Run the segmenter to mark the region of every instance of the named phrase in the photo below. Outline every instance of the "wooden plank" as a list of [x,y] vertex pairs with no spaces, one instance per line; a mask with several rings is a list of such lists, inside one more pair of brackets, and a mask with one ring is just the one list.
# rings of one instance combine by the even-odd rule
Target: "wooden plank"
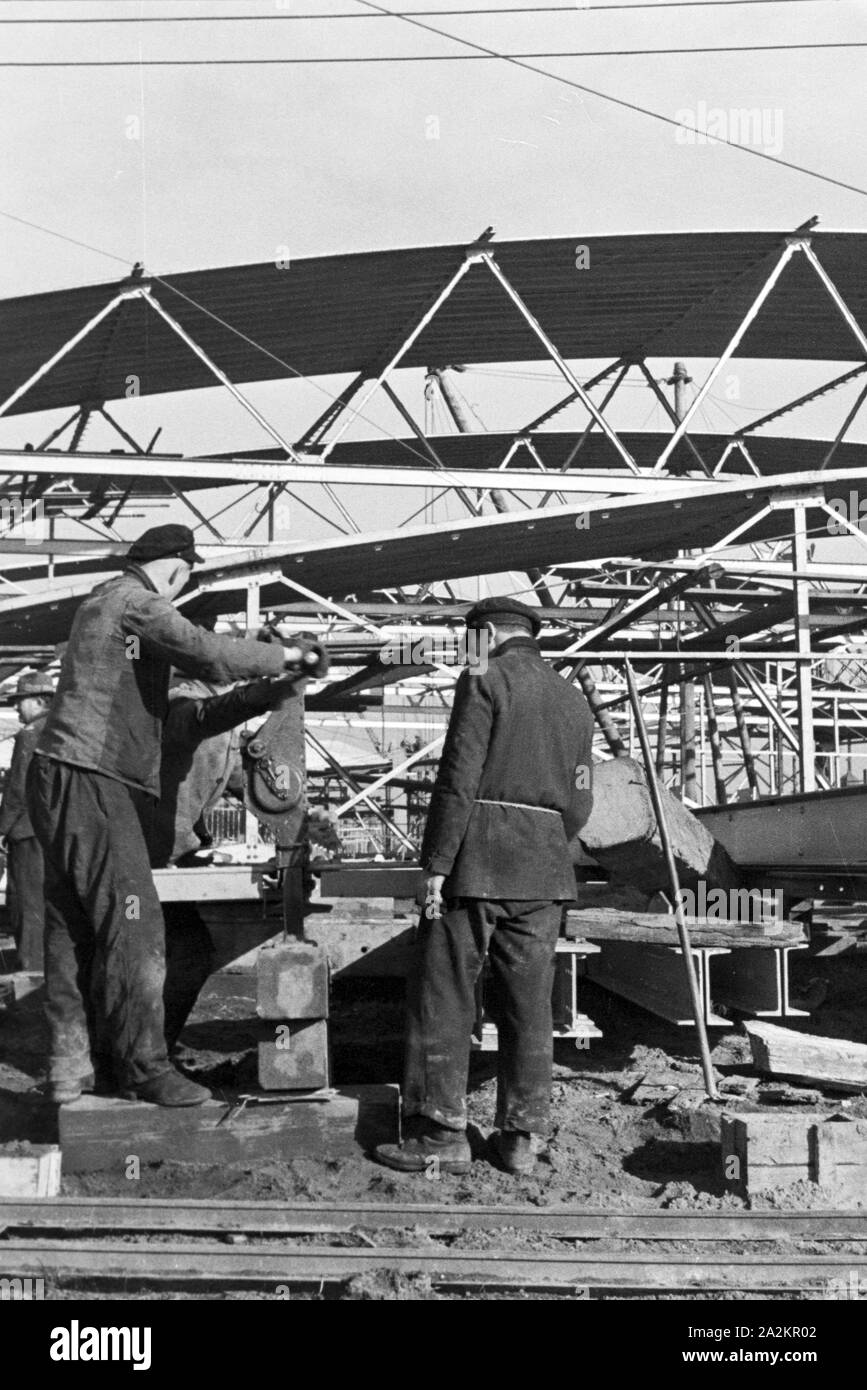
[[860,1090],[867,1087],[867,1045],[799,1032],[763,1022],[747,1022],[745,1028],[749,1037],[755,1066],[764,1073],[817,1083],[844,1090]]
[[154,880],[160,900],[164,902],[261,901],[263,893],[262,880],[265,869],[262,865],[214,865],[202,868],[166,868],[153,870]]
[[257,1158],[318,1157],[350,1157],[374,1143],[396,1139],[398,1127],[398,1088],[386,1085],[339,1087],[333,1099],[321,1102],[249,1104],[242,1110],[215,1100],[196,1107],[176,1109],[90,1096],[60,1107],[58,1122],[64,1169],[67,1173],[104,1170],[126,1173],[129,1156],[137,1157],[142,1164],[166,1161],[209,1163],[231,1163]]
[[[569,908],[566,914],[566,935],[597,941],[616,940],[675,946],[679,945],[674,916],[662,913],[642,913],[612,908]],[[696,947],[745,948],[771,948],[787,945],[805,944],[803,930],[798,924],[790,922],[742,922],[706,917],[686,916],[691,943]]]

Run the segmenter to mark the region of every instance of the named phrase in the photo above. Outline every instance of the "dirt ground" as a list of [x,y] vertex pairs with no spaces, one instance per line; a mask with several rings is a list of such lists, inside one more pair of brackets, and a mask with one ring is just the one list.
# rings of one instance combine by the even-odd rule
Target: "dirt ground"
[[[377,1165],[361,1153],[355,1158],[297,1158],[208,1166],[167,1161],[144,1166],[135,1194],[141,1197],[410,1201],[421,1202],[571,1204],[620,1209],[643,1206],[740,1209],[744,1201],[725,1190],[713,1123],[720,1110],[764,1110],[773,1104],[797,1110],[799,1098],[828,1113],[867,1116],[867,1100],[858,1096],[811,1096],[806,1087],[783,1094],[780,1085],[755,1078],[747,1040],[737,1027],[712,1033],[713,1059],[728,1093],[724,1104],[703,1100],[700,1064],[691,1029],[679,1029],[587,982],[582,987],[582,1006],[604,1032],[584,1049],[565,1041],[556,1044],[551,1140],[532,1177],[517,1178],[494,1169],[484,1158],[484,1141],[493,1124],[496,1054],[475,1053],[471,1063],[470,1136],[477,1161],[468,1177],[398,1174]],[[399,1081],[402,1061],[403,987],[401,980],[336,981],[332,1014],[334,1084]],[[53,1111],[35,1096],[46,1049],[40,990],[0,1014],[0,1142],[52,1139]],[[803,953],[792,959],[793,993],[819,1001],[810,1019],[789,1021],[794,1028],[867,1042],[867,950],[825,958]],[[214,1017],[214,1001],[206,992],[184,1035],[187,1071],[227,1100],[255,1085],[255,1050],[244,1018]],[[131,1195],[123,1175],[95,1173],[63,1177],[64,1195]],[[752,1206],[824,1205],[828,1197],[810,1183],[804,1190],[753,1201]],[[466,1235],[471,1243],[485,1240],[483,1232]]]

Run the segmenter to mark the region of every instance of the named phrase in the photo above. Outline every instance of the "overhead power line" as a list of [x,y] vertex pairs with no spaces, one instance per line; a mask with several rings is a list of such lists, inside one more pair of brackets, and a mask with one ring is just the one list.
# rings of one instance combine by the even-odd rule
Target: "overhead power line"
[[746,53],[867,48],[867,41],[711,46],[577,51],[565,50],[500,53],[413,55],[371,55],[253,58],[141,59],[0,60],[0,68],[83,68],[116,67],[265,66],[413,63],[444,63],[504,60],[652,56],[725,53]]
[[[240,15],[132,16],[108,17],[70,17],[27,19],[1,19],[0,23],[35,24],[188,23],[278,21],[318,21],[402,18],[489,16],[519,14],[555,14],[574,15],[579,12],[606,12],[622,10],[651,10],[675,8],[709,8],[731,6],[807,3],[816,4],[839,3],[841,0],[661,0],[657,3],[650,3],[646,0],[628,0],[620,4],[588,4],[578,3],[555,5],[435,9],[379,14],[375,13],[341,12],[323,15],[313,13]],[[29,0],[29,3],[80,3],[80,0]]]
[[[394,10],[389,14],[360,14],[356,11],[337,14],[195,14],[111,15],[66,15],[59,18],[19,19],[0,19],[0,24],[253,24],[264,19],[269,24],[304,19],[322,24],[332,19],[371,19],[442,18],[448,15],[460,19],[482,15],[517,14],[579,14],[591,11],[636,10],[717,10],[723,6],[744,6],[750,4],[838,4],[840,0],[659,0],[659,5],[642,0],[627,0],[626,4],[543,4],[539,6],[498,6],[484,10]],[[46,0],[31,0],[31,4],[46,3]]]
[[0,209],[0,216],[8,220],[27,227],[68,243],[93,252],[99,255],[129,267],[130,263],[130,256],[121,256],[64,234],[50,228]]
[[[557,73],[535,67],[510,55],[506,55],[428,24],[400,15],[403,21],[430,33],[450,39],[466,47],[498,57],[514,66],[608,102],[619,107],[644,115],[678,129],[694,129],[697,134],[704,133],[662,113],[593,88]],[[764,151],[721,136],[718,142],[750,155],[803,174],[824,183],[867,196],[867,189],[847,183]],[[357,0],[367,8],[381,13],[398,14],[368,0]]]

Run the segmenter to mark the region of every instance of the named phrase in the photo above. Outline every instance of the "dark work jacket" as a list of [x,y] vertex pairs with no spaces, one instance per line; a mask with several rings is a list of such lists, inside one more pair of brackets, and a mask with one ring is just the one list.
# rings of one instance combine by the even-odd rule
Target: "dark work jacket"
[[460,675],[429,811],[420,860],[427,872],[445,875],[444,896],[501,899],[573,900],[576,890],[568,843],[588,818],[592,804],[592,716],[584,697],[545,663],[532,637],[510,638],[491,655],[484,675],[467,669]]
[[163,731],[160,799],[142,808],[141,818],[152,866],[164,867],[184,854],[199,849],[204,841],[198,829],[205,815],[225,792],[241,759],[235,727],[272,707],[283,684],[261,681],[216,694],[204,681],[186,681],[170,689],[168,711]]
[[55,760],[106,775],[153,796],[158,796],[162,726],[167,712],[170,673],[173,664],[184,674],[226,685],[240,679],[283,674],[283,651],[281,645],[215,635],[185,619],[168,599],[156,592],[146,572],[135,566],[97,587],[77,609],[56,690],[36,751]]
[[27,770],[47,715],[40,715],[15,735],[13,754],[0,808],[0,835],[12,842],[33,838],[35,833],[30,820],[27,804],[25,786]]

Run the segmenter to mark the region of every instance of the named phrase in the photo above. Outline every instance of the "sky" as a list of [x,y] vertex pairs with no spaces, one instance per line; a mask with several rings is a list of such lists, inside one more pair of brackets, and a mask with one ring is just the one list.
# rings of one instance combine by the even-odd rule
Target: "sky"
[[[563,77],[680,121],[755,109],[762,131],[756,148],[865,191],[850,191],[721,144],[684,143],[684,131],[500,60],[143,67],[148,60],[467,55],[469,49],[353,0],[206,0],[197,4],[149,0],[0,2],[0,20],[77,21],[0,24],[0,62],[132,62],[133,67],[6,67],[0,81],[0,209],[97,249],[89,250],[0,217],[0,298],[120,278],[136,260],[160,275],[186,269],[393,247],[470,241],[491,223],[501,239],[671,230],[787,228],[819,213],[822,227],[861,230],[867,225],[864,48],[530,59]],[[426,18],[423,22],[503,53],[814,43],[867,43],[867,0],[781,0],[777,3],[677,6],[661,3],[603,11],[564,1],[556,13],[466,14],[499,7],[496,0],[407,0],[402,11],[458,9],[461,14]],[[264,437],[223,391],[120,404],[117,418],[141,437],[164,425],[162,447],[187,450],[254,448]],[[735,401],[712,396],[700,426],[723,431],[834,372],[756,364]],[[459,383],[489,428],[522,423],[518,411],[555,387],[481,372]],[[308,386],[262,385],[248,393],[291,434],[318,412],[334,381]],[[378,498],[356,489],[345,494],[362,527],[397,521],[419,504],[419,494]],[[665,422],[645,387],[626,389],[614,425],[664,429]],[[791,433],[833,433],[851,397],[840,394],[804,422],[788,422]],[[55,418],[0,421],[0,443],[17,446]],[[334,532],[300,507],[287,520],[286,534],[300,539]],[[420,376],[408,382],[412,406],[422,415]],[[373,410],[385,430],[403,433],[392,414]],[[94,428],[86,443],[107,448],[111,439]],[[241,505],[226,518],[230,530],[248,514]],[[453,501],[431,515],[459,514]],[[87,25],[85,17],[131,21]],[[708,364],[688,364],[699,381]],[[584,423],[564,415],[561,428]]]

